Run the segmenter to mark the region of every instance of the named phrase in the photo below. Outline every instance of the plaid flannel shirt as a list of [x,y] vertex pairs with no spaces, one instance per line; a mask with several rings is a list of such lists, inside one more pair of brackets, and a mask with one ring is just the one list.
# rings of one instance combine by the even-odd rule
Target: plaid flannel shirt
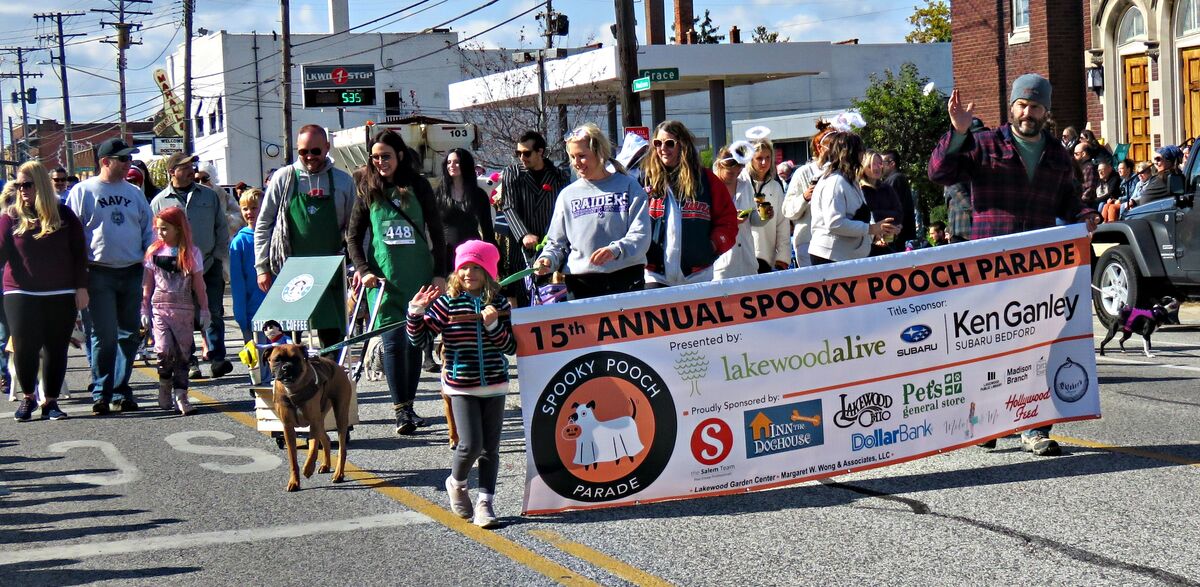
[[1069,222],[1082,221],[1091,211],[1082,204],[1080,184],[1075,180],[1072,157],[1056,138],[1043,130],[1045,146],[1031,182],[1013,141],[1011,125],[1006,124],[996,129],[967,134],[964,144],[957,153],[947,153],[954,131],[949,132],[940,139],[930,158],[928,174],[931,181],[946,186],[965,181],[969,182],[972,205],[972,240],[1055,226],[1057,217]]

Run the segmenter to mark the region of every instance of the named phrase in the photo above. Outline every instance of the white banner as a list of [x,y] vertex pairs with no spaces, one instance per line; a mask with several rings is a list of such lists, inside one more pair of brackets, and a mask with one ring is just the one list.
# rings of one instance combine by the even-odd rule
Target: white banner
[[1090,305],[1090,242],[1082,224],[793,271],[517,310],[513,315],[527,452],[526,513],[534,514],[752,491],[902,462],[968,446],[1025,429],[1100,416]]

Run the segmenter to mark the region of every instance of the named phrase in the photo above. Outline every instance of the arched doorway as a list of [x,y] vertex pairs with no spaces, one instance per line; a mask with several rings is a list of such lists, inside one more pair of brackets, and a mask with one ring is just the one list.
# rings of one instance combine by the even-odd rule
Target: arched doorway
[[1144,43],[1147,38],[1145,20],[1141,10],[1134,6],[1130,6],[1121,17],[1117,31],[1117,49],[1121,65],[1123,96],[1124,127],[1122,141],[1130,144],[1128,157],[1136,161],[1149,161],[1151,140],[1150,133],[1150,118],[1151,114],[1150,101],[1149,65]]
[[1182,98],[1182,109],[1181,113],[1183,137],[1185,141],[1200,135],[1200,0],[1180,0],[1176,6],[1176,10],[1174,32],[1177,40],[1175,45],[1179,48],[1180,82]]

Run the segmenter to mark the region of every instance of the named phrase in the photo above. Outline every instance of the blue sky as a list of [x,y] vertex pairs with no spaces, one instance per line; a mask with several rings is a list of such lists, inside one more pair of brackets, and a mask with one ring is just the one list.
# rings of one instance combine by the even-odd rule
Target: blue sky
[[[764,25],[795,41],[843,40],[858,37],[862,43],[901,42],[911,28],[906,20],[919,0],[694,0],[697,16],[708,9],[722,33],[735,24],[744,31],[745,42],[754,26]],[[4,2],[0,7],[0,46],[41,47],[36,35],[51,34],[50,22],[34,20],[32,12],[88,12],[68,20],[67,33],[83,33],[67,47],[67,63],[78,69],[68,70],[73,118],[76,122],[113,121],[117,118],[116,52],[114,45],[98,42],[113,31],[98,23],[111,17],[88,11],[94,8],[113,8],[107,0],[43,0],[35,4]],[[128,4],[128,9],[153,13],[140,18],[146,28],[134,37],[143,42],[127,51],[128,103],[133,106],[157,94],[150,72],[165,65],[165,55],[181,42],[181,1],[154,0],[149,4]],[[196,0],[195,27],[236,32],[279,30],[279,0]],[[613,0],[557,0],[554,7],[571,18],[571,34],[559,45],[574,46],[595,42],[612,43],[609,26],[614,21]],[[487,4],[489,0],[426,0],[421,6],[361,29],[365,31],[410,32],[433,26]],[[39,117],[63,120],[57,66],[49,65],[50,51],[36,51],[26,56],[26,71],[45,75],[26,84],[38,87],[39,103],[30,106],[31,122]],[[449,25],[464,39],[530,8],[538,0],[499,0]],[[537,23],[530,14],[480,38],[486,45],[509,47],[539,44]],[[293,33],[327,31],[326,1],[293,0],[291,6]],[[350,0],[350,26],[375,19],[421,0]],[[6,128],[8,115],[20,123],[20,108],[8,99],[18,80],[0,79]],[[0,71],[16,72],[15,54],[0,53]],[[159,107],[134,109],[129,119],[143,119]],[[668,24],[672,19],[673,0],[665,0]],[[640,21],[644,11],[642,0],[634,4]],[[639,22],[639,38],[645,32]]]

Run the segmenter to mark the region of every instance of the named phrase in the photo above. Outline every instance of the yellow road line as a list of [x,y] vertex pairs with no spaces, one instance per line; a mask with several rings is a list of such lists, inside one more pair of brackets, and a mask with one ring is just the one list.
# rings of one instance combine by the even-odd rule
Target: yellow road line
[[[494,532],[480,528],[426,499],[408,490],[391,484],[385,480],[348,462],[345,471],[348,478],[369,487],[411,509],[427,516],[446,527],[527,567],[561,584],[571,586],[598,586],[599,584],[517,543]],[[256,419],[248,413],[236,411],[225,411],[224,414],[234,420],[251,428],[257,428]],[[205,403],[221,403],[217,399],[191,388],[188,395]],[[139,366],[138,371],[156,380],[157,371]]]
[[565,552],[605,570],[618,577],[637,585],[660,587],[673,585],[658,577],[641,570],[610,556],[582,544],[568,540],[564,536],[549,530],[529,530],[529,534],[545,541]]
[[1200,460],[1158,452],[1113,445],[1082,439],[1057,435],[1050,436],[1057,441],[1063,443],[1104,450],[1155,460],[1163,461],[1183,465],[1200,467]]

